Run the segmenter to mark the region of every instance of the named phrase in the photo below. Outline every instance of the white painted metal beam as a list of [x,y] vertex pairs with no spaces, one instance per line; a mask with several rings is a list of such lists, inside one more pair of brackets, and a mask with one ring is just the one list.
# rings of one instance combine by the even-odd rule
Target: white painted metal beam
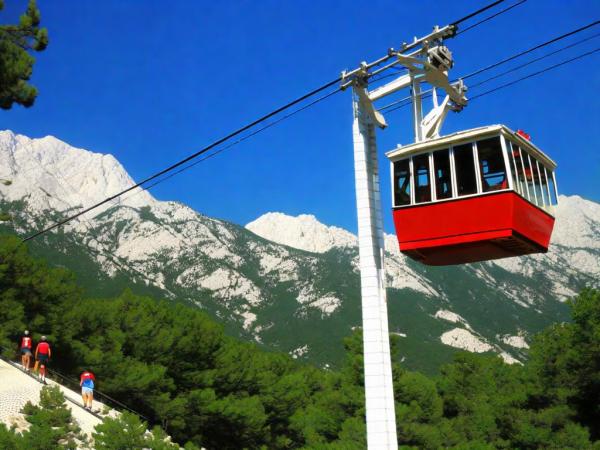
[[411,78],[410,74],[405,74],[390,82],[369,92],[368,96],[371,101],[375,101],[377,100],[409,86],[411,82]]
[[361,283],[363,343],[364,347],[364,372],[367,436],[367,442],[369,450],[394,450],[398,448],[396,429],[393,384],[391,365],[384,263],[384,239],[377,151],[374,120],[356,91],[363,88],[355,88],[353,133],[356,193]]

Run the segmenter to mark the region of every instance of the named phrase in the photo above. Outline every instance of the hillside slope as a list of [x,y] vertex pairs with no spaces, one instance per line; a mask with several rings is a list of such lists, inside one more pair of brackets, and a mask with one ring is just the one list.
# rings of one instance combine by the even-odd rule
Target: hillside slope
[[[43,385],[17,368],[0,359],[0,421],[9,427],[16,426],[20,432],[28,425],[20,411],[27,402],[38,404]],[[66,405],[71,411],[73,417],[82,431],[90,437],[94,431],[94,427],[103,422],[97,416],[87,411],[82,407],[80,394],[73,391],[49,379],[48,384],[58,386],[67,400]],[[94,409],[102,410],[104,406],[95,400]]]
[[[361,322],[356,237],[347,231],[321,224],[312,216],[291,217],[272,212],[243,227],[203,215],[180,203],[158,201],[146,192],[134,192],[118,202],[31,243],[32,251],[54,263],[74,270],[90,296],[113,295],[130,286],[137,292],[187,303],[204,309],[224,323],[229,332],[320,365],[338,364],[344,338]],[[410,368],[433,371],[459,348],[477,352],[492,351],[502,355],[508,361],[523,360],[530,336],[550,323],[568,319],[564,300],[586,285],[598,285],[600,270],[600,205],[575,196],[560,198],[556,230],[549,254],[454,267],[425,267],[401,256],[393,236],[386,236],[386,265],[389,290],[390,330],[399,337],[398,356]],[[76,149],[52,137],[32,139],[5,131],[0,133],[0,211],[10,214],[13,220],[0,224],[0,229],[25,235],[134,183],[114,157]]]

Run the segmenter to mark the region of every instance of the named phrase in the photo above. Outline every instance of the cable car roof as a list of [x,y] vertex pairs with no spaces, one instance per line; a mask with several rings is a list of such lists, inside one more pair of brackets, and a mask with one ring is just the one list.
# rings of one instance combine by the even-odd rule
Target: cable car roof
[[501,134],[525,149],[538,160],[553,170],[556,168],[556,163],[534,144],[504,125],[499,124],[475,128],[473,129],[460,131],[452,134],[421,142],[400,146],[386,153],[387,157],[392,160],[402,159],[402,158],[416,154],[445,148],[463,143],[470,142]]

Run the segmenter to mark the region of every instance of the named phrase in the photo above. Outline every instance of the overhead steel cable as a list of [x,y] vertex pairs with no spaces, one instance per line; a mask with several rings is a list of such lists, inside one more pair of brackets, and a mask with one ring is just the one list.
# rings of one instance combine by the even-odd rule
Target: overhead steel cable
[[[138,188],[151,181],[181,166],[216,147],[221,144],[261,123],[322,91],[338,83],[342,80],[341,76],[336,79],[329,82],[276,109],[254,121],[215,141],[189,156],[148,177],[141,181],[109,197],[66,218],[23,239],[23,243],[65,224],[121,196],[126,193]],[[334,91],[338,92],[342,89],[339,88]]]
[[563,51],[574,47],[578,45],[591,40],[600,36],[600,33],[596,33],[596,34],[563,47],[522,64],[519,65],[505,71],[474,84],[469,86],[470,89],[475,88],[488,82],[518,70],[534,63],[540,61]]
[[[600,47],[591,51],[579,55],[556,64],[552,65],[540,70],[522,77],[516,80],[512,81],[470,98],[469,101],[490,93],[515,84],[519,82],[541,74],[545,72],[561,66],[590,55],[599,51],[600,51]],[[412,97],[408,96],[393,104],[404,102],[391,109],[386,112],[388,113],[395,111],[412,103]],[[421,94],[427,94],[422,96],[423,99],[431,97],[431,93],[434,89],[432,89],[425,91]],[[478,86],[497,77],[492,77],[477,85]],[[532,61],[525,65],[528,65],[536,61]],[[506,74],[515,70],[512,70],[505,73]]]
[[[24,242],[28,241],[65,224],[115,199],[144,185],[181,166],[236,136],[250,129],[259,124],[322,91],[342,81],[344,77],[344,75],[321,86],[252,122],[221,138],[189,156],[150,176],[126,189],[111,196],[66,218],[23,239]],[[459,24],[482,13],[491,8],[505,1],[506,0],[497,0],[480,9],[473,12],[455,21],[450,25],[455,27]],[[376,65],[389,59],[392,55],[388,55],[370,65]],[[418,44],[418,41],[405,46],[404,50],[409,49]],[[335,92],[342,90],[340,86]],[[345,74],[346,77],[352,74]]]
[[478,98],[491,93],[510,86],[522,81],[544,73],[551,70],[593,54],[600,51],[600,47],[593,50],[561,62],[532,73],[510,82],[506,83],[495,88],[489,90],[477,95],[470,98],[471,101]]
[[147,186],[143,187],[138,191],[129,196],[126,197],[122,200],[127,200],[144,191],[146,191],[167,180],[187,170],[204,161],[209,159],[242,142],[276,125],[302,111],[307,109],[339,92],[340,90],[336,89],[295,110],[260,128],[234,141],[223,147],[218,149],[211,153],[197,160],[192,163],[177,170]]
[[506,0],[498,0],[496,1],[491,3],[486,6],[481,8],[454,22],[452,22],[452,25],[456,26],[461,23],[484,12],[489,9],[499,4],[504,2]]
[[484,72],[490,70],[524,55],[566,38],[573,35],[600,24],[600,20],[596,20],[596,21],[567,33],[564,34],[530,48],[483,68],[477,70],[464,76],[460,77],[460,79],[465,80],[472,77]]
[[455,35],[456,36],[460,35],[496,17],[511,10],[512,9],[526,2],[528,0],[520,0],[519,2],[512,5],[484,19],[457,32]]
[[[459,77],[452,82],[463,80],[500,66],[504,64],[534,51],[578,33],[590,28],[600,23],[600,21],[595,21],[585,26],[564,34],[524,51],[518,53],[493,64],[484,67],[464,76]],[[544,55],[540,57],[510,69],[498,75],[489,78],[470,87],[475,87],[529,65],[540,60],[564,50],[573,47],[596,37],[600,34],[598,33],[589,37],[568,45],[557,50]],[[408,96],[392,102],[379,108],[378,111],[384,111],[389,109],[390,112],[410,104],[411,96]],[[428,93],[432,92],[432,89],[422,92],[422,95]],[[398,108],[388,109],[397,105]],[[427,98],[425,95],[423,98]]]
[[[442,29],[446,29],[450,32],[449,37],[453,37],[456,35],[457,25],[484,12],[489,9],[505,1],[506,0],[498,0],[465,16],[451,23]],[[381,64],[386,62],[393,57],[393,52],[388,52],[387,55],[371,63],[366,65],[367,69],[378,66]],[[408,51],[423,43],[423,40],[416,39],[412,42],[402,44],[401,51],[404,52]],[[382,67],[375,71],[376,73],[395,66],[391,65],[388,67]],[[351,74],[346,74],[347,76]]]

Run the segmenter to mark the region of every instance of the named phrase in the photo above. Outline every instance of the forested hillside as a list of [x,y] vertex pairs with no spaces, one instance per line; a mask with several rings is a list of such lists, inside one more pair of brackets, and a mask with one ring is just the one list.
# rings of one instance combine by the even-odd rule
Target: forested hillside
[[[264,346],[321,367],[342,368],[344,352],[343,339],[361,324],[361,308],[357,237],[346,230],[320,223],[313,215],[265,214],[245,227],[200,213],[181,203],[157,200],[148,191],[138,191],[30,242],[31,253],[73,271],[86,297],[114,297],[129,287],[135,294],[193,305],[224,326],[226,333]],[[402,339],[396,358],[408,368],[436,374],[442,364],[449,362],[458,349],[499,354],[508,362],[524,361],[533,335],[553,323],[568,320],[569,313],[564,301],[586,286],[599,288],[600,265],[600,204],[576,196],[560,198],[552,244],[547,254],[447,267],[428,267],[402,256],[395,236],[386,236],[386,267],[390,330]],[[124,167],[111,155],[81,150],[53,137],[34,139],[8,131],[0,131],[0,229],[0,232],[25,237],[134,183]]]
[[[0,237],[0,344],[14,347],[23,328],[33,330],[35,340],[45,333],[54,347],[52,365],[74,376],[85,368],[96,372],[99,388],[164,426],[172,437],[183,445],[187,440],[210,449],[271,448],[323,448],[340,449],[365,448],[361,337],[358,331],[346,339],[345,363],[339,371],[328,371],[297,362],[285,354],[265,351],[225,335],[223,329],[198,309],[137,296],[127,291],[115,298],[85,299],[70,272],[33,259],[17,239]],[[587,290],[571,303],[573,323],[554,325],[534,339],[528,364],[506,365],[499,357],[459,353],[453,362],[442,367],[439,377],[431,377],[394,365],[399,444],[421,448],[558,448],[589,448],[600,436],[600,379],[600,291]]]

